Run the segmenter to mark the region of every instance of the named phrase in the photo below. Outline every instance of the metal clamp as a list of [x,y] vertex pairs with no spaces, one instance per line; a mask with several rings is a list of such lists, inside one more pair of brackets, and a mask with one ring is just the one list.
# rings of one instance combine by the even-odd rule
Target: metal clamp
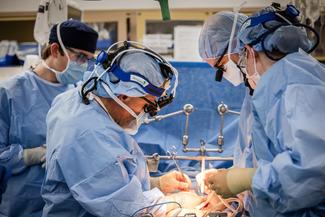
[[158,153],[154,153],[150,158],[148,156],[146,159],[147,165],[150,172],[157,172],[158,170],[159,163],[160,159],[160,157]]
[[188,145],[189,143],[189,118],[190,114],[194,111],[194,106],[191,104],[185,104],[183,107],[183,109],[178,111],[163,115],[159,115],[155,116],[152,118],[146,118],[144,121],[145,124],[150,124],[151,122],[160,121],[164,119],[178,115],[184,113],[186,117],[184,133],[182,137],[182,144],[184,145]]
[[217,110],[220,116],[220,126],[217,138],[217,145],[220,152],[223,152],[224,138],[223,134],[224,122],[224,116],[226,113],[237,114],[235,115],[240,115],[240,112],[238,112],[228,109],[228,106],[222,102],[217,106]]

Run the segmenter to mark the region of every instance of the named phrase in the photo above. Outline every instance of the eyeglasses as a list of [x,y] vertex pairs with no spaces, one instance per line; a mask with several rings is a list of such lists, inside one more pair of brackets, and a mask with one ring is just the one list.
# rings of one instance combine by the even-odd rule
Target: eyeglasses
[[149,113],[152,117],[156,115],[159,110],[159,106],[157,102],[153,102],[148,99],[144,97],[141,97],[141,99],[145,100],[148,104],[147,103],[144,107],[144,112]]
[[85,54],[74,50],[75,49],[69,48],[65,48],[75,55],[76,58],[76,62],[81,63],[89,62],[89,61],[91,62],[96,60],[93,58],[87,58],[89,57]]
[[221,59],[222,61],[223,56],[221,56],[217,61],[215,65],[214,66],[214,67],[216,70],[215,80],[217,81],[221,81],[223,76],[223,72],[225,71],[224,65],[222,63],[220,66]]
[[[238,64],[237,64],[240,69],[246,68],[247,64],[247,57],[246,59],[247,52],[245,48],[239,55],[240,57],[238,61]],[[240,70],[245,74],[246,71],[244,70]]]
[[225,70],[225,69],[223,64],[220,65],[221,62],[223,58],[226,54],[227,53],[229,44],[228,43],[220,57],[219,58],[216,62],[214,66],[214,67],[216,70],[215,80],[220,82],[222,80],[223,74]]

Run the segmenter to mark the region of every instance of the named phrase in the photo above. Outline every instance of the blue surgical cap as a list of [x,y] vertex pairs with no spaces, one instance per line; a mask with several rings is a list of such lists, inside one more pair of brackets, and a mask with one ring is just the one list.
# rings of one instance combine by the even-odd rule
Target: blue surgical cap
[[[200,35],[199,40],[199,53],[202,58],[212,58],[216,57],[221,56],[227,47],[230,37],[234,20],[235,14],[234,12],[221,11],[209,17],[205,22]],[[237,38],[237,34],[243,22],[247,19],[246,15],[239,13],[238,16],[234,37],[232,41],[232,48],[231,53],[237,53],[236,44]]]
[[[62,40],[63,43],[65,47],[69,47],[78,49],[94,53],[96,49],[96,45],[98,37],[98,33],[88,25],[77,20],[69,20],[62,22],[60,25],[60,32]],[[59,42],[57,32],[57,27],[58,23],[52,27],[49,37],[49,43],[57,42],[58,43]]]
[[243,49],[245,45],[252,45],[253,49],[259,52],[263,51],[262,43],[260,40],[262,35],[266,34],[269,30],[278,26],[283,25],[267,35],[264,40],[264,47],[267,51],[271,52],[276,50],[285,53],[290,53],[298,51],[300,48],[307,51],[311,48],[312,42],[308,38],[306,31],[303,28],[292,25],[287,25],[286,21],[280,22],[275,20],[266,22],[264,24],[260,23],[260,24],[254,26],[250,26],[250,19],[274,11],[274,7],[267,7],[254,14],[246,20],[238,34],[238,48]]
[[[138,51],[131,51],[133,52],[128,52],[122,56],[119,65],[122,70],[126,72],[133,72],[138,73],[145,77],[150,83],[158,87],[162,86],[162,85],[165,80],[161,72],[160,67],[157,61],[150,56],[142,52]],[[113,74],[108,72],[104,75],[101,79],[107,83],[114,94],[117,95],[123,94],[132,97],[140,97],[144,96],[148,94],[143,90],[141,86],[133,82],[126,82],[120,81],[116,83],[111,81],[116,78]],[[98,85],[96,94],[103,97],[109,98],[109,96],[101,85]]]

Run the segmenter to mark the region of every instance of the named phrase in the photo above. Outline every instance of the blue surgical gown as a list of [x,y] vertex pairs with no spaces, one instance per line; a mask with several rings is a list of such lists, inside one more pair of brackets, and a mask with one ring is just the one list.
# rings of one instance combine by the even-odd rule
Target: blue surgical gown
[[325,216],[325,133],[324,129],[325,117],[325,68],[317,61],[307,54],[298,52],[289,55],[275,63],[262,77],[253,95],[253,114],[254,118],[252,135],[254,152],[258,161],[258,167],[253,179],[252,188],[255,202],[249,211],[251,216],[304,217],[314,217]]
[[45,119],[53,99],[59,94],[65,91],[69,87],[59,84],[51,83],[41,78],[32,72],[28,71],[26,73],[19,75],[1,83],[0,88],[0,164],[11,169],[12,175],[7,184],[7,188],[5,192],[2,196],[2,202],[0,206],[0,216],[10,216],[17,217],[37,213],[41,216],[41,211],[44,205],[44,202],[41,197],[41,186],[44,176],[44,169],[39,165],[27,167],[23,164],[22,153],[23,149],[37,147],[46,143],[46,126]]
[[89,106],[83,103],[77,89],[73,89],[57,97],[54,101],[47,117],[47,152],[46,157],[47,171],[42,190],[42,196],[46,203],[43,212],[43,216],[59,216],[80,217],[101,216],[110,217],[130,216],[137,210],[151,204],[142,191],[149,191],[149,175],[143,153],[134,139],[124,131],[121,127],[111,120],[105,111],[94,101],[90,101]]
[[[241,108],[239,122],[239,128],[235,145],[234,150],[234,167],[245,168],[255,168],[257,165],[256,159],[254,153],[252,146],[252,127],[253,123],[252,104],[252,97],[249,93],[249,89],[247,89],[245,97]],[[252,195],[250,191],[245,191],[242,196],[243,196],[244,208],[247,210],[251,206],[252,200]]]
[[243,102],[240,113],[239,124],[239,128],[235,145],[234,152],[234,167],[247,168],[245,167],[250,168],[254,167],[254,158],[252,146],[252,135],[251,137],[252,131],[253,120],[252,109],[252,98],[249,94],[249,90],[247,89],[246,95]]
[[10,173],[7,168],[1,165],[0,166],[0,203],[1,205],[2,198],[2,194],[5,192],[8,178],[10,177]]

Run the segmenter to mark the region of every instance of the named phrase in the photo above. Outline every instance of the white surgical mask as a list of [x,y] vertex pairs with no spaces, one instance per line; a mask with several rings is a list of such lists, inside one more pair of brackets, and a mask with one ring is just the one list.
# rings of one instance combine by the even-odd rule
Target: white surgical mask
[[130,122],[128,126],[123,129],[127,132],[125,133],[127,133],[131,135],[135,135],[138,131],[140,126],[144,123],[144,119],[146,119],[148,115],[148,114],[143,111],[136,117],[138,118],[136,118]]
[[127,133],[131,135],[135,135],[138,131],[139,127],[143,124],[144,120],[147,116],[147,114],[143,111],[138,115],[128,106],[124,103],[117,97],[114,94],[106,83],[102,82],[99,84],[102,85],[106,93],[117,103],[123,108],[131,114],[134,118],[135,119],[131,121],[127,127],[123,128],[126,132]]
[[225,78],[231,83],[235,86],[236,86],[240,85],[243,81],[243,77],[241,72],[240,70],[234,62],[230,59],[230,54],[228,57],[229,60],[228,61],[225,65],[224,64],[225,70],[223,74],[224,79]]
[[260,79],[260,75],[257,70],[256,63],[255,55],[253,55],[254,67],[254,74],[252,75],[246,74],[246,78],[248,79],[249,84],[252,89],[255,89]]

